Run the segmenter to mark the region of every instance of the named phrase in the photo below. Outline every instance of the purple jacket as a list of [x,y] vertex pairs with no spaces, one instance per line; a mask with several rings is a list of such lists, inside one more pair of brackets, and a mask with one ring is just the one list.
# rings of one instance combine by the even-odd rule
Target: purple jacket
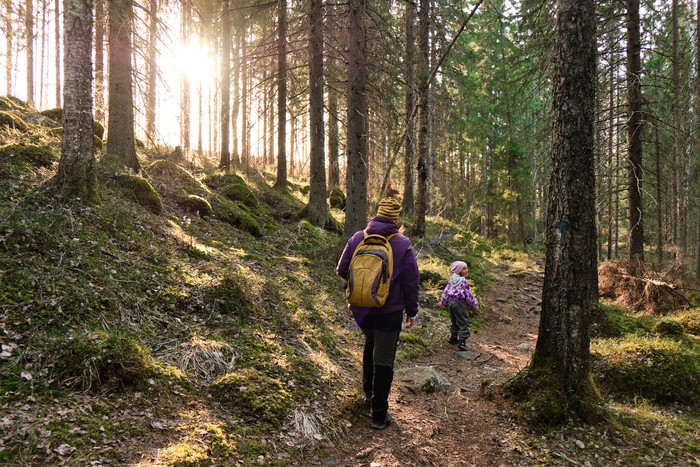
[[[384,306],[375,308],[367,308],[350,306],[351,310],[356,313],[361,312],[379,314],[406,310],[406,316],[415,317],[418,311],[419,273],[416,257],[410,240],[405,236],[398,234],[390,239],[394,261],[394,269],[390,284],[389,295]],[[349,267],[353,253],[364,237],[363,231],[357,231],[348,241],[338,263],[336,270],[337,274],[344,279],[348,279]],[[398,225],[391,220],[380,217],[374,217],[367,225],[368,233],[375,233],[387,236],[394,233],[398,233],[399,229]]]
[[478,305],[478,301],[472,291],[470,284],[466,278],[456,274],[453,275],[442,293],[440,301],[442,305],[447,306],[450,301],[456,301],[465,303],[469,308],[476,308]]

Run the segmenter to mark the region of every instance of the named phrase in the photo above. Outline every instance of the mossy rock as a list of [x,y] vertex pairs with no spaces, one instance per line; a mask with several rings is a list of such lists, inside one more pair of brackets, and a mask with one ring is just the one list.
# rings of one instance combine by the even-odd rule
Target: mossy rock
[[140,176],[128,174],[120,174],[116,177],[119,185],[129,193],[137,203],[145,207],[154,214],[159,215],[163,209],[162,201],[158,193],[153,187],[148,180]]
[[253,191],[248,186],[243,183],[234,183],[226,186],[221,190],[222,194],[227,198],[234,201],[239,201],[252,208],[257,210],[259,207],[258,201]]
[[20,117],[13,112],[9,111],[2,110],[0,113],[0,126],[4,126],[15,129],[22,132],[26,132],[28,130],[28,126],[26,122]]
[[675,315],[675,318],[679,320],[683,324],[686,333],[692,334],[696,336],[700,336],[700,309],[696,308],[694,309],[688,310]]
[[646,334],[650,332],[654,324],[653,318],[642,316],[635,316],[627,312],[626,309],[618,306],[599,303],[592,311],[590,332],[591,337],[604,338],[612,338],[621,337],[630,334]]
[[208,289],[205,294],[205,300],[209,306],[225,316],[237,316],[241,318],[246,318],[250,315],[254,308],[253,300],[247,296],[245,286],[245,278],[235,275],[228,275],[222,279],[220,283],[215,286]]
[[93,120],[93,134],[99,138],[100,140],[104,140],[105,128],[103,124],[95,120]]
[[259,417],[276,426],[281,425],[287,415],[291,412],[294,402],[293,396],[278,379],[272,378],[254,368],[246,368],[234,373],[230,373],[219,378],[212,384],[211,391],[214,397],[219,401],[236,409],[241,413]]
[[40,113],[45,116],[49,118],[58,123],[61,123],[63,119],[63,109],[61,108],[52,108],[54,109],[49,109],[41,111]]
[[203,183],[209,187],[213,189],[221,189],[230,185],[235,184],[246,184],[244,179],[238,175],[234,173],[226,172],[228,173],[219,173],[210,175],[204,178]]
[[219,196],[214,196],[211,202],[215,217],[233,226],[248,232],[255,236],[259,236],[263,233],[256,219],[235,202]]
[[345,210],[346,204],[346,197],[342,190],[338,187],[334,187],[329,194],[329,203],[330,207],[341,210]]
[[205,199],[199,196],[195,195],[188,195],[178,199],[177,204],[182,208],[191,213],[195,213],[200,217],[204,218],[212,215],[213,211],[211,204]]
[[26,103],[12,96],[0,96],[0,110],[22,110],[28,107]]
[[166,183],[175,185],[187,194],[202,196],[202,197],[212,195],[211,191],[201,182],[194,177],[190,172],[171,161],[164,159],[155,161],[146,168],[146,172],[154,176],[163,178]]
[[657,334],[668,337],[679,338],[683,336],[685,332],[683,323],[679,319],[665,318],[661,319],[653,326],[652,331]]
[[151,374],[149,357],[146,351],[133,336],[121,333],[108,333],[100,331],[97,332],[81,332],[67,339],[63,337],[53,342],[48,352],[56,373],[56,380],[62,386],[84,389],[119,389],[143,385]]
[[9,161],[13,163],[27,163],[41,167],[50,167],[56,161],[56,157],[50,147],[46,146],[40,146],[32,144],[12,144],[6,146],[0,147],[0,162],[5,161]]
[[682,340],[654,337],[629,335],[619,340],[606,339],[593,341],[592,348],[594,374],[600,385],[612,394],[629,399],[641,396],[657,403],[669,403],[696,404],[700,403],[700,367],[698,351]]

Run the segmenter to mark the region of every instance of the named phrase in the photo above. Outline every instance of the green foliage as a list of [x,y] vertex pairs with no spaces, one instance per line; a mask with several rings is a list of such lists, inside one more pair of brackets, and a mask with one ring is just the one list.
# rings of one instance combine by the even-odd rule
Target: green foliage
[[291,411],[294,400],[292,395],[281,381],[252,368],[245,368],[239,371],[225,375],[217,379],[211,386],[211,393],[221,402],[235,406],[238,410],[261,418],[275,425],[279,425]]
[[700,336],[700,309],[696,308],[685,311],[679,313],[673,316],[677,319],[683,324],[684,328],[687,333],[692,334],[696,336]]
[[652,329],[653,332],[662,336],[670,337],[675,338],[681,338],[684,334],[684,327],[681,321],[676,319],[666,318],[662,318],[655,323]]
[[127,387],[143,385],[150,374],[149,370],[150,366],[148,354],[138,341],[130,334],[119,332],[108,333],[103,331],[92,332],[82,331],[69,336],[56,337],[49,349],[49,359],[53,364],[57,380],[62,386],[86,389],[122,389]]
[[618,339],[600,339],[592,341],[592,354],[594,358],[594,373],[599,384],[612,394],[629,399],[640,396],[659,403],[679,403],[692,405],[700,403],[700,350],[698,344],[688,341],[658,337],[641,336],[630,334]]
[[157,215],[161,213],[163,209],[162,201],[158,193],[153,187],[148,180],[140,176],[128,174],[120,174],[116,176],[117,183],[126,190],[127,194],[132,197],[139,204],[149,209],[152,213]]
[[255,218],[240,206],[237,202],[231,201],[222,197],[217,196],[212,198],[211,203],[215,217],[233,226],[250,233],[255,236],[262,236],[262,230],[259,224]]

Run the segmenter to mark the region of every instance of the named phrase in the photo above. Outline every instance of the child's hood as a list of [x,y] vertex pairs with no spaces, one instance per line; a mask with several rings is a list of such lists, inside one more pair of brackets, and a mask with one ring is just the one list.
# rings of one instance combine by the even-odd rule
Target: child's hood
[[458,284],[461,281],[466,279],[458,274],[453,274],[450,280],[450,283],[454,285]]

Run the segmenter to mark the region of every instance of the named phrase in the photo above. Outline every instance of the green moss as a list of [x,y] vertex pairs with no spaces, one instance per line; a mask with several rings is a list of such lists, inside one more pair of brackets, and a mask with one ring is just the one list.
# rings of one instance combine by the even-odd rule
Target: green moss
[[700,308],[695,308],[676,314],[675,317],[677,319],[682,323],[684,327],[686,332],[693,335],[700,336]]
[[230,172],[222,173],[213,174],[208,176],[203,179],[203,183],[209,187],[213,189],[221,190],[226,187],[231,185],[238,184],[246,185],[245,180],[238,175]]
[[329,194],[329,201],[330,207],[335,209],[344,210],[346,205],[346,197],[342,190],[338,187],[334,187]]
[[24,132],[28,131],[28,126],[24,120],[18,115],[12,111],[0,110],[0,126],[5,126]]
[[250,368],[246,368],[234,373],[227,374],[217,379],[211,386],[212,394],[221,402],[232,406],[241,412],[260,417],[273,424],[279,426],[284,419],[290,412],[294,401],[291,393],[287,390],[282,382],[266,375],[257,370]]
[[591,337],[608,338],[621,337],[630,334],[646,334],[650,332],[654,323],[654,319],[649,317],[639,316],[639,317],[629,314],[625,308],[614,305],[608,305],[600,302],[592,311],[591,326],[590,331]]
[[659,403],[668,403],[675,402],[694,405],[700,402],[700,354],[696,347],[682,340],[654,337],[628,335],[619,340],[607,339],[594,340],[592,344],[592,353],[594,357],[594,372],[598,383],[607,391],[619,397],[632,399],[638,395]]
[[161,452],[161,461],[164,465],[174,467],[203,467],[212,465],[212,461],[209,457],[207,448],[195,440],[190,440],[177,443],[166,448]]
[[53,150],[48,146],[42,146],[31,144],[10,144],[0,148],[0,162],[7,160],[13,163],[26,163],[41,167],[50,167],[56,160]]
[[224,316],[237,316],[243,318],[248,317],[254,308],[252,299],[247,296],[246,291],[244,287],[245,279],[238,275],[235,274],[231,275],[227,275],[216,285],[205,292],[205,302],[207,306],[216,310]]
[[198,180],[187,170],[168,160],[163,159],[155,161],[146,168],[146,172],[154,176],[160,177],[166,182],[176,186],[187,194],[192,194],[200,196],[207,196],[211,194],[210,190],[202,183]]
[[49,109],[41,111],[40,113],[45,116],[53,120],[58,123],[61,123],[63,119],[63,109],[61,108],[52,108],[54,109]]
[[100,139],[100,141],[104,140],[105,128],[103,124],[95,120],[93,120],[93,133],[96,137]]
[[234,183],[226,186],[221,190],[223,195],[227,198],[234,201],[240,201],[245,205],[255,209],[259,208],[258,200],[253,192],[248,186],[243,183]]
[[664,336],[678,338],[682,337],[684,334],[684,326],[680,320],[669,318],[662,318],[653,325],[652,331],[657,334]]
[[207,217],[212,215],[213,211],[211,204],[205,199],[199,196],[195,195],[188,195],[178,199],[177,204],[182,208],[191,213],[197,214],[200,217]]
[[119,174],[116,178],[119,185],[127,191],[130,196],[139,204],[145,207],[154,214],[158,215],[162,212],[163,208],[162,202],[158,193],[153,187],[148,180],[140,176],[128,174]]
[[262,233],[260,226],[256,219],[239,206],[236,202],[231,201],[222,197],[214,196],[211,202],[215,217],[233,226],[248,232],[259,237]]
[[141,386],[148,377],[150,365],[147,353],[135,338],[129,334],[98,332],[81,332],[67,338],[63,337],[57,338],[49,348],[49,359],[53,362],[56,379],[61,385],[69,387],[78,387],[82,389],[96,389],[105,388],[118,389],[131,386]]

